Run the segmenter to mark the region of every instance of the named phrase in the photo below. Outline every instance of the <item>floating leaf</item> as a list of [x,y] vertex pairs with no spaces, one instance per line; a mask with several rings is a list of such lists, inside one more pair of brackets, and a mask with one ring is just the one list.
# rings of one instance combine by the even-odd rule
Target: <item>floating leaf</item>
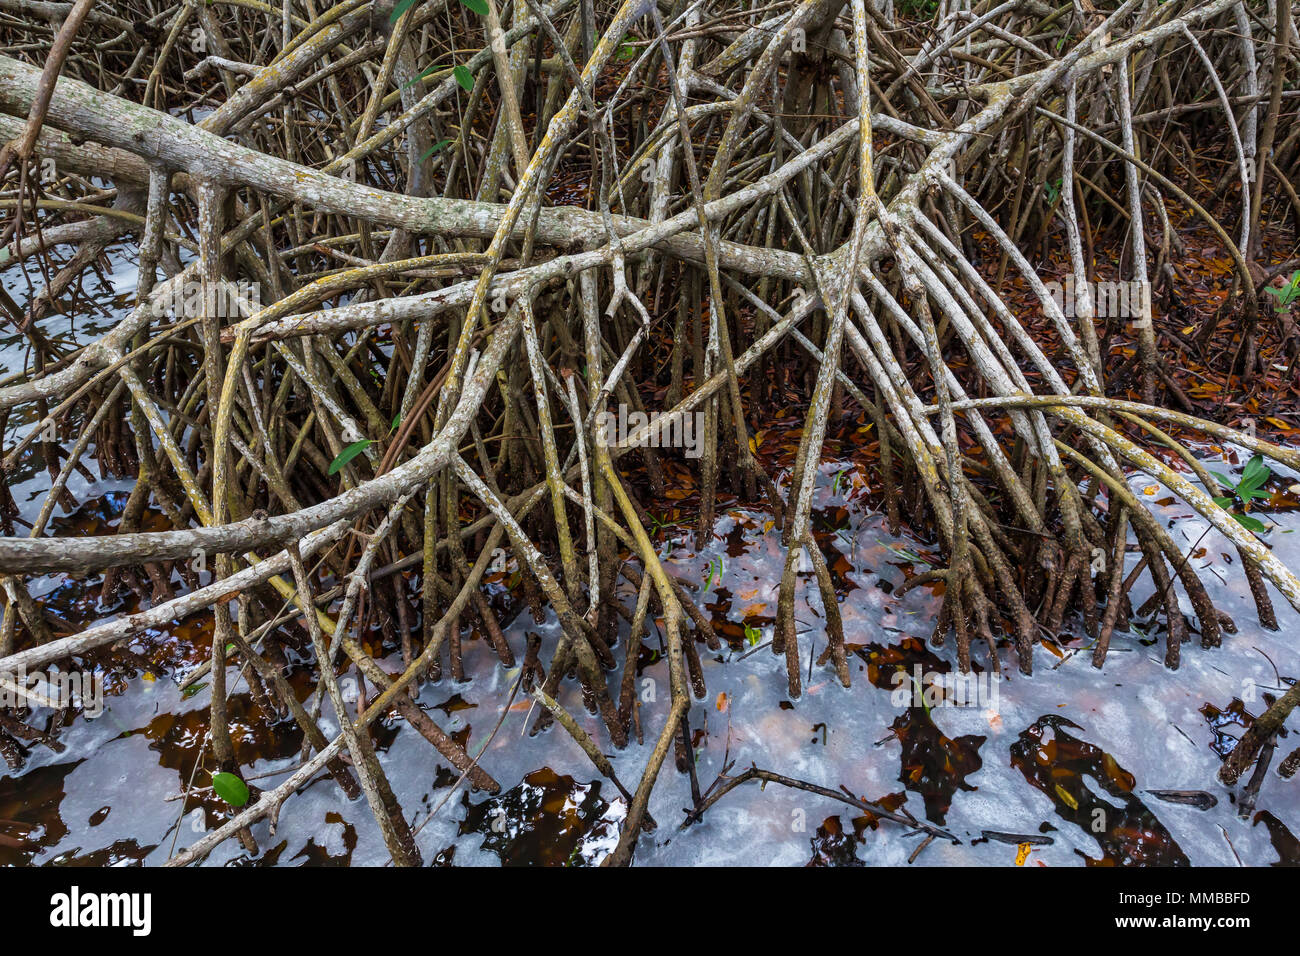
[[1247,515],[1233,513],[1232,516],[1239,524],[1247,530],[1258,533],[1266,531],[1267,527],[1263,523],[1256,519]]
[[1066,789],[1059,784],[1055,784],[1055,792],[1060,799],[1073,810],[1078,810],[1078,801]]
[[474,88],[474,79],[473,75],[468,68],[463,65],[456,65],[453,71],[454,76],[458,84],[467,92],[472,92]]
[[218,772],[212,776],[213,788],[215,793],[225,802],[234,807],[241,807],[247,804],[250,798],[250,792],[246,783],[239,776],[226,772]]
[[327,473],[332,476],[338,472],[347,464],[363,452],[373,441],[369,439],[363,439],[347,446],[331,463]]

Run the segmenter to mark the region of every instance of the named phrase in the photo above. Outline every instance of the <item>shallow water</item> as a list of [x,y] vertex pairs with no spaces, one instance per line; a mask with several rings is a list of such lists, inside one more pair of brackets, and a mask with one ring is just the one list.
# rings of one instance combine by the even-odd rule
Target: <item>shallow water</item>
[[[664,560],[712,616],[725,648],[715,654],[698,644],[708,693],[688,713],[698,781],[706,791],[729,763],[734,774],[751,765],[908,811],[950,831],[961,842],[931,841],[915,858],[915,865],[1282,865],[1300,860],[1300,790],[1270,769],[1251,818],[1238,819],[1233,792],[1214,776],[1245,722],[1300,674],[1296,613],[1274,592],[1280,631],[1262,631],[1232,551],[1214,530],[1145,475],[1132,475],[1133,490],[1189,549],[1213,599],[1240,627],[1215,650],[1185,644],[1178,672],[1163,666],[1163,634],[1115,633],[1104,670],[1094,670],[1081,636],[1060,649],[1035,647],[1035,676],[1023,678],[1005,641],[996,695],[965,707],[896,699],[896,668],[955,671],[954,649],[926,645],[940,598],[922,586],[898,599],[891,592],[928,557],[922,541],[889,535],[851,464],[824,464],[815,499],[819,537],[843,556],[832,564],[850,651],[851,689],[813,662],[825,647],[821,601],[810,572],[803,573],[796,610],[805,684],[802,698],[788,701],[784,661],[768,648],[782,562],[779,533],[761,510],[730,509],[720,517],[710,546],[698,553],[660,533]],[[160,863],[230,815],[215,797],[173,798],[208,779],[193,770],[202,750],[209,702],[205,683],[183,694],[176,683],[206,655],[206,620],[196,618],[139,638],[109,660],[116,675],[103,715],[61,731],[62,754],[34,744],[20,773],[0,775],[0,863]],[[425,684],[418,702],[470,749],[504,789],[497,797],[450,789],[457,777],[419,734],[395,718],[375,728],[380,759],[413,826],[426,863],[595,864],[614,848],[625,802],[558,725],[528,740],[529,706],[518,699],[490,739],[519,671],[502,668],[487,643],[465,634],[467,682]],[[727,794],[700,822],[681,830],[691,786],[668,755],[649,807],[659,827],[639,841],[637,864],[906,864],[924,836],[808,792],[748,783]],[[251,828],[261,850],[255,857],[230,840],[208,859],[212,864],[384,864],[388,856],[364,800],[350,802],[322,775],[285,803],[274,835],[265,821]],[[234,667],[230,669],[232,732],[247,780],[268,789],[297,767],[300,738],[291,722],[268,726]],[[642,647],[637,687],[644,740],[610,756],[622,783],[634,789],[669,705],[667,666],[656,629]],[[130,610],[97,608],[95,580],[78,583],[51,576],[34,582],[32,591],[74,626]],[[83,510],[74,519],[101,533],[112,528],[126,483],[72,481]],[[527,633],[540,634],[546,659],[559,633],[553,616],[537,624],[525,609],[505,631],[520,660]],[[1300,520],[1290,511],[1265,538],[1285,564],[1300,568]],[[598,742],[604,735],[568,681],[559,699]],[[14,493],[26,517],[40,507],[42,475],[32,474]],[[1158,799],[1150,791],[1206,791],[1216,799],[1210,809]],[[1223,472],[1245,462],[1238,450],[1200,449]],[[22,349],[0,340],[0,361],[15,369]],[[1150,591],[1145,577],[1132,593],[1135,608]],[[757,648],[746,641],[745,623],[761,634]],[[619,596],[631,608],[636,596],[625,584]],[[1279,759],[1296,745],[1289,737],[1279,742]],[[118,258],[119,274],[133,281],[130,264]],[[326,702],[325,733],[336,730]]]
[[[699,782],[707,790],[729,760],[735,773],[751,765],[905,809],[946,828],[963,842],[932,841],[915,865],[1014,864],[1019,848],[981,831],[1049,837],[1052,843],[1032,846],[1024,865],[1078,865],[1086,862],[1257,866],[1294,861],[1300,813],[1294,785],[1271,770],[1258,795],[1259,823],[1237,818],[1232,793],[1214,780],[1220,755],[1241,730],[1232,713],[1258,714],[1300,665],[1286,636],[1296,625],[1294,612],[1279,603],[1280,633],[1259,630],[1244,585],[1224,585],[1208,574],[1212,595],[1242,628],[1217,650],[1187,644],[1177,673],[1164,669],[1161,643],[1145,647],[1138,633],[1116,633],[1104,671],[1095,670],[1085,652],[1059,659],[1039,646],[1033,678],[1020,676],[1007,649],[995,707],[899,704],[890,678],[896,667],[951,670],[952,651],[924,645],[939,599],[922,587],[897,600],[888,593],[923,546],[887,535],[880,517],[832,494],[825,474],[818,505],[853,516],[857,526],[838,541],[845,554],[842,610],[854,686],[842,689],[827,669],[808,665],[824,648],[820,600],[806,575],[797,612],[807,684],[801,700],[787,701],[784,661],[763,645],[700,654],[709,695],[689,712]],[[142,669],[115,689],[102,716],[64,730],[62,755],[36,746],[21,774],[0,777],[0,858],[9,862],[161,862],[230,812],[216,800],[176,802],[193,769],[206,727],[207,691],[181,695],[174,679],[202,658],[203,628],[192,625],[136,642],[141,657],[178,667],[168,676]],[[405,722],[394,721],[379,732],[381,760],[414,825],[425,859],[467,864],[597,862],[614,847],[624,802],[558,726],[523,740],[528,707],[517,702],[480,761],[504,786],[497,798],[459,791],[431,818],[456,777]],[[660,827],[642,838],[636,861],[645,864],[905,863],[922,838],[823,797],[771,785],[746,784],[726,795],[701,822],[679,832],[691,787],[669,756],[649,808]],[[768,638],[780,567],[779,536],[760,511],[732,510],[720,519],[712,546],[701,554],[664,548],[671,571],[709,592],[699,597],[740,632],[746,619]],[[210,862],[386,862],[386,852],[363,800],[349,803],[326,777],[287,801],[274,837],[263,822],[252,829],[263,852],[253,859],[232,840]],[[496,722],[517,676],[467,633],[467,683],[426,685],[419,702],[476,754]],[[232,667],[232,729],[249,781],[268,788],[296,765],[299,739],[291,725],[268,730]],[[667,663],[656,654],[657,633],[647,640],[638,688],[645,739],[653,742],[667,707]],[[558,628],[552,618],[537,626],[525,610],[506,631],[518,654],[530,630],[551,646]],[[623,783],[634,787],[650,747],[635,744],[611,757]],[[1149,790],[1204,790],[1218,799],[1210,810],[1158,800]],[[560,699],[597,740],[600,730],[570,683]],[[1279,529],[1269,535],[1282,560],[1294,561],[1297,539]],[[1204,560],[1224,563],[1211,531]],[[1177,527],[1195,539],[1201,530],[1188,519]]]

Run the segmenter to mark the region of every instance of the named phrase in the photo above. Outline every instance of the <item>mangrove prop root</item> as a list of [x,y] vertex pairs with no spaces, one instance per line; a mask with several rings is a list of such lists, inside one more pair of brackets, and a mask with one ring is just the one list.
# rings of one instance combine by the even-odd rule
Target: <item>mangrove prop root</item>
[[[79,0],[33,20],[0,20],[1,268],[24,267],[30,301],[0,300],[0,317],[26,336],[33,361],[0,383],[0,415],[25,422],[2,453],[6,475],[29,463],[50,473],[53,488],[33,527],[0,487],[0,677],[83,657],[181,617],[212,614],[210,737],[217,765],[238,773],[226,711],[226,665],[248,662],[259,701],[284,700],[306,737],[303,764],[290,778],[170,861],[188,864],[267,817],[322,770],[369,803],[395,862],[417,864],[422,854],[371,745],[370,724],[390,711],[407,719],[472,785],[495,793],[499,783],[415,702],[421,682],[470,674],[478,654],[514,667],[543,724],[558,719],[630,806],[611,864],[629,863],[664,756],[689,733],[689,707],[707,691],[697,642],[722,650],[708,614],[658,559],[660,501],[645,499],[636,464],[656,498],[684,466],[701,491],[696,540],[706,543],[723,495],[772,510],[786,550],[773,643],[797,698],[813,647],[796,629],[797,594],[820,593],[828,635],[817,663],[847,687],[851,676],[829,558],[812,529],[828,430],[854,410],[874,427],[884,510],[894,531],[905,514],[934,531],[943,564],[906,582],[945,587],[933,643],[1000,673],[1003,651],[1028,675],[1037,641],[1080,614],[1103,667],[1113,630],[1129,619],[1124,554],[1135,539],[1170,625],[1166,664],[1178,667],[1183,624],[1174,588],[1187,591],[1207,647],[1231,630],[1173,540],[1126,488],[1128,469],[1165,483],[1235,547],[1264,626],[1277,627],[1269,587],[1300,610],[1300,579],[1215,501],[1213,481],[1165,428],[1198,433],[1300,469],[1300,453],[1158,405],[1167,383],[1148,294],[1118,329],[1098,319],[1084,247],[1113,225],[1127,234],[1129,280],[1147,285],[1149,235],[1175,206],[1207,223],[1232,258],[1244,323],[1237,365],[1249,377],[1269,322],[1254,297],[1266,179],[1296,180],[1295,97],[1283,94],[1294,18],[1285,0],[1268,29],[1237,0],[1182,0],[1081,13],[1032,2],[971,7],[915,22],[867,0],[781,0],[752,15],[686,3],[493,2],[475,31],[431,1],[384,22],[385,5],[342,4],[308,18],[260,4],[167,5],[125,0],[110,14]],[[571,680],[615,749],[645,730],[636,695],[639,640],[656,629],[665,639],[671,702],[637,786],[624,787],[595,739],[557,700]],[[140,286],[124,317],[85,343],[49,338],[35,320],[79,302],[80,280],[116,242],[140,248]],[[1237,238],[1184,190],[1198,184],[1152,137],[1175,117],[1223,140],[1241,182]],[[138,590],[141,611],[58,636],[28,591],[32,577],[104,573],[103,597]],[[102,470],[137,479],[117,534],[49,533],[55,508],[75,508],[68,481],[92,453]],[[792,470],[778,476],[750,438],[780,377],[808,401]],[[560,627],[514,647],[485,588],[512,580],[540,623],[548,605]],[[1080,294],[1063,304],[1022,250],[1062,232]],[[693,819],[746,779],[803,787],[943,838],[951,835],[861,801],[752,768],[696,800]],[[1294,687],[1247,732],[1222,771],[1234,781],[1272,739],[1294,704]],[[1141,404],[1108,396],[1102,345],[1118,334],[1132,347]],[[318,685],[301,705],[279,675],[281,627],[314,656]],[[999,293],[1004,278],[1020,282],[1043,319],[1033,325]],[[1184,457],[1204,491],[1148,450],[1160,444]],[[615,651],[619,611],[632,623],[631,647]],[[327,741],[317,721],[328,706],[343,732]],[[55,268],[49,250],[70,243],[74,255]],[[401,659],[377,654],[375,627]],[[22,758],[0,733],[5,760]]]

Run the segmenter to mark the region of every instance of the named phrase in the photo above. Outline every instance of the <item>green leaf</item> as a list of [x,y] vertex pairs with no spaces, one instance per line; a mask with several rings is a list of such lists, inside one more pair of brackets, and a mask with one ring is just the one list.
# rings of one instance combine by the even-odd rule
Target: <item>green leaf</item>
[[235,808],[242,807],[247,804],[250,798],[250,792],[246,783],[239,777],[233,774],[225,772],[219,772],[212,776],[213,788],[218,797]]
[[1258,520],[1250,516],[1241,514],[1233,514],[1232,517],[1243,527],[1247,530],[1258,533],[1267,530],[1265,525]]
[[475,13],[481,16],[485,17],[489,14],[487,3],[483,0],[460,0],[463,6]]
[[1272,497],[1270,493],[1256,489],[1252,489],[1249,493],[1249,497],[1262,500],[1268,500]]
[[396,431],[399,426],[401,422],[401,413],[394,417],[390,430],[391,431]]
[[1213,500],[1220,508],[1227,509],[1233,504],[1234,499],[1230,497],[1215,497]]
[[1255,495],[1257,488],[1255,484],[1244,480],[1235,489],[1236,494],[1241,500],[1246,501]]
[[718,557],[708,565],[708,572],[705,583],[704,588],[706,592],[712,587],[715,580],[719,582],[724,571],[724,566],[721,557]]
[[399,0],[390,15],[390,23],[394,23],[413,6],[418,0]]
[[452,140],[444,138],[436,143],[427,150],[425,154],[421,157],[421,161],[428,158],[451,144]]
[[1258,487],[1264,483],[1270,475],[1270,471],[1264,463],[1263,456],[1257,454],[1250,459],[1243,471],[1242,485],[1246,485],[1252,488]]
[[1279,313],[1286,310],[1289,306],[1300,298],[1300,270],[1296,270],[1291,276],[1286,286],[1280,287],[1268,286],[1264,290],[1278,300],[1274,308]]
[[1230,478],[1220,473],[1211,470],[1210,473],[1220,484],[1229,489],[1234,489],[1236,485],[1236,482]]
[[369,439],[363,439],[347,446],[331,463],[328,470],[328,475],[333,475],[340,471],[344,466],[363,452],[373,441]]
[[750,647],[756,646],[761,641],[761,631],[747,624],[744,627],[745,639]]
[[435,64],[422,71],[414,78],[406,82],[402,88],[404,89],[417,83],[423,81],[445,69],[446,68]]
[[1235,490],[1238,497],[1244,501],[1248,500],[1256,495],[1258,490],[1258,482],[1243,480]]
[[458,84],[467,92],[472,92],[474,88],[474,79],[473,75],[468,68],[463,65],[456,65],[453,71],[454,76]]
[[911,678],[916,694],[920,699],[923,707],[927,715],[931,715],[931,708],[925,700],[924,691],[920,683],[914,675]]

